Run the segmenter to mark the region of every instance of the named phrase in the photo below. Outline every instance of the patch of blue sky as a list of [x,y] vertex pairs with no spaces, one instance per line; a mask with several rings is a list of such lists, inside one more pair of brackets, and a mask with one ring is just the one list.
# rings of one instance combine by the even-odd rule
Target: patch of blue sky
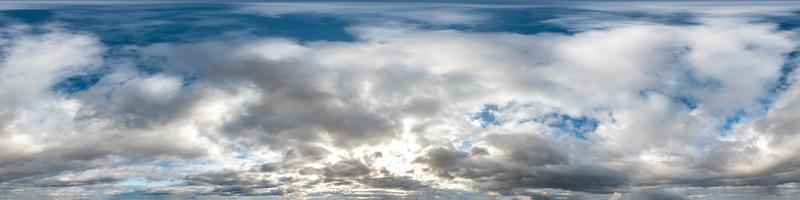
[[152,75],[160,73],[163,71],[160,67],[157,67],[157,65],[149,65],[141,63],[140,63],[135,66],[135,67],[139,72],[144,74],[147,75]]
[[124,180],[117,183],[117,184],[125,186],[133,186],[156,187],[163,187],[177,185],[185,183],[186,181],[181,179],[167,178],[158,180],[146,178],[147,177],[143,177],[139,176],[141,177],[135,177],[127,179]]
[[30,24],[44,23],[51,19],[52,15],[53,15],[52,11],[47,10],[27,9],[22,9],[18,10],[9,10],[0,12],[0,19],[6,19],[1,21],[19,21],[23,23]]
[[794,11],[785,14],[771,15],[765,16],[758,20],[755,21],[759,22],[772,23],[777,24],[777,30],[791,30],[795,29],[800,28],[800,11]]
[[797,69],[798,65],[797,61],[800,61],[800,51],[792,51],[786,55],[786,58],[784,64],[781,68],[780,72],[780,76],[775,83],[772,84],[769,89],[769,95],[772,96],[777,95],[783,92],[791,86],[793,82],[790,78],[793,72]]
[[[302,42],[319,40],[338,41],[354,41],[356,37],[346,32],[347,28],[375,17],[362,14],[341,13],[337,14],[289,13],[278,16],[261,15],[254,13],[240,12],[238,4],[131,4],[123,6],[115,5],[83,5],[77,6],[61,5],[57,7],[34,9],[0,11],[0,24],[11,24],[15,23],[34,24],[54,22],[70,30],[89,32],[99,36],[102,42],[110,46],[123,45],[142,45],[167,42],[189,42],[220,38],[225,36],[236,37],[247,36],[292,38]],[[387,20],[417,25],[424,28],[439,29],[449,29],[480,32],[506,32],[523,34],[554,33],[572,34],[576,32],[575,28],[552,22],[565,16],[585,16],[596,19],[648,21],[665,24],[693,24],[693,17],[687,13],[669,14],[655,14],[640,12],[613,12],[554,6],[522,6],[517,8],[499,7],[469,8],[464,11],[473,14],[488,16],[488,21],[479,21],[474,23],[436,24],[414,19],[386,18]]]
[[[728,135],[736,125],[740,123],[744,118],[749,117],[756,117],[754,116],[762,111],[741,108],[734,113],[728,116],[725,116],[716,131],[718,135],[724,136]],[[670,99],[675,102],[685,106],[690,111],[698,108],[698,101],[689,96],[671,95]],[[764,109],[768,109],[771,104],[771,99],[761,98],[756,100],[762,105]],[[644,97],[649,95],[654,92],[661,93],[657,90],[642,90],[639,94]]]
[[58,7],[29,10],[10,10],[0,11],[0,24],[22,23],[27,24],[50,22],[56,23],[69,30],[93,33],[99,37],[103,43],[110,46],[125,45],[143,45],[167,42],[187,42],[217,39],[231,33],[237,37],[243,35],[292,38],[301,41],[327,40],[332,41],[351,41],[355,38],[344,30],[348,22],[332,17],[307,14],[289,14],[273,17],[237,12],[237,7],[232,4],[132,4],[123,6],[115,5],[83,5],[77,6],[70,6],[62,5]]
[[576,138],[585,140],[588,139],[587,134],[595,131],[599,124],[599,120],[585,116],[572,116],[567,114],[551,113],[549,114],[534,120],[545,124],[549,127],[557,130],[560,132],[566,133]]
[[623,20],[627,19],[630,20],[636,20],[643,21],[652,22],[660,24],[677,26],[682,25],[700,25],[695,15],[688,12],[680,12],[658,13],[639,11],[626,11],[624,12],[610,12],[614,15],[619,17]]
[[[52,91],[62,95],[69,96],[87,90],[97,84],[102,78],[113,70],[109,67],[105,67],[99,69],[76,75],[71,76],[57,82],[50,87]],[[165,62],[163,60],[155,59],[143,59],[137,56],[115,53],[115,50],[108,50],[104,56],[108,59],[131,59],[136,62],[135,69],[142,76],[150,76],[165,72],[158,66],[162,66]],[[181,77],[181,87],[187,87],[198,81],[198,77],[190,73],[176,74]]]
[[[95,85],[106,75],[111,71],[106,68],[69,77],[57,82],[50,87],[52,91],[62,95],[69,96],[73,95],[73,94],[87,90]],[[150,65],[138,64],[135,68],[144,76],[154,75],[163,72],[160,68]],[[188,87],[199,79],[195,76],[187,74],[182,75],[182,87]]]
[[689,97],[678,97],[678,101],[679,101],[691,111],[692,110],[696,109],[698,106],[697,104],[698,102]]
[[467,151],[465,150],[470,150],[473,146],[473,144],[471,140],[465,139],[463,139],[461,140],[455,144],[455,148],[458,150]]
[[499,109],[498,105],[494,104],[486,104],[479,113],[475,114],[471,117],[474,120],[479,120],[481,125],[481,127],[485,128],[489,126],[498,126],[502,124],[497,120],[495,114]]
[[184,173],[189,173],[194,172],[195,168],[213,164],[217,162],[210,160],[193,160],[163,160],[150,163],[149,165],[155,167],[161,168],[165,170],[178,170]]
[[155,164],[156,166],[167,169],[171,169],[173,166],[174,161],[168,160],[166,161],[160,161]]
[[250,156],[249,152],[243,151],[245,152],[238,152],[236,156],[235,155],[236,159],[247,160]]
[[69,96],[75,93],[87,90],[91,87],[95,85],[104,75],[104,73],[99,72],[97,73],[91,73],[79,75],[72,76],[58,82],[51,87],[51,90],[59,94]]
[[743,118],[748,116],[748,114],[745,110],[741,109],[740,110],[730,116],[726,117],[723,121],[718,130],[719,134],[723,136],[729,135],[733,128],[743,120]]
[[487,21],[480,22],[472,24],[452,24],[438,25],[432,24],[422,27],[434,29],[450,29],[475,32],[505,32],[523,34],[552,33],[573,34],[575,32],[561,25],[554,23],[548,23],[547,20],[557,19],[563,12],[580,12],[580,10],[565,8],[547,8],[531,7],[533,8],[513,9],[476,9],[474,13],[488,16]]
[[796,71],[797,67],[797,63],[794,62],[798,57],[798,51],[793,51],[788,55],[788,59],[782,67],[780,73],[780,75],[776,81],[767,85],[767,95],[756,100],[761,107],[761,109],[765,112],[772,108],[775,98],[779,97],[780,95],[793,85],[794,82],[791,78],[792,74]]
[[199,79],[195,76],[193,75],[184,75],[182,78],[182,83],[181,81],[182,87],[186,87],[192,84],[198,80]]
[[798,66],[797,60],[800,60],[800,51],[793,51],[788,53],[787,54],[784,63],[780,70],[780,76],[773,82],[766,85],[767,94],[764,96],[756,99],[756,103],[761,106],[754,110],[740,110],[731,116],[727,117],[719,129],[722,134],[727,135],[735,124],[740,122],[743,117],[757,117],[767,113],[772,107],[776,98],[777,98],[790,87],[794,84],[794,80],[791,78],[795,73]]
[[[595,21],[616,21],[620,20],[643,21],[661,24],[674,25],[696,25],[697,23],[694,16],[688,13],[670,13],[658,14],[642,12],[626,11],[619,11],[615,12],[584,9],[572,7],[565,7],[558,5],[537,4],[536,6],[524,5],[519,7],[511,8],[504,7],[496,8],[491,7],[485,8],[472,8],[468,12],[472,14],[487,16],[487,20],[474,23],[436,24],[427,23],[423,21],[406,20],[406,23],[416,24],[422,27],[432,29],[450,29],[475,32],[504,32],[522,34],[557,33],[570,35],[583,31],[581,27],[576,27],[574,23],[569,23],[573,20],[578,20],[584,23],[586,20]],[[580,19],[570,19],[570,17],[580,16],[585,17]]]
[[[533,122],[543,124],[559,133],[564,133],[576,138],[584,140],[588,140],[588,134],[595,132],[600,123],[600,120],[587,116],[575,116],[556,112],[552,112],[532,119],[522,120],[519,122],[522,123]],[[611,116],[610,112],[608,116]]]
[[684,106],[689,110],[696,110],[703,102],[697,98],[698,91],[707,92],[712,92],[718,89],[722,88],[722,83],[718,80],[707,78],[698,78],[690,71],[684,71],[677,79],[673,80],[667,78],[664,82],[671,82],[675,84],[671,85],[662,85],[665,87],[658,87],[650,88],[639,91],[639,96],[646,97],[653,93],[660,94],[669,97],[673,101]]

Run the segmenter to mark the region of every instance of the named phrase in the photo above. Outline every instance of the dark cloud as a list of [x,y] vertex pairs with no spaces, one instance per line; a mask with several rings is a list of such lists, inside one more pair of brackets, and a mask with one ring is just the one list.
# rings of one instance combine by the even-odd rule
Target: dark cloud
[[[198,101],[203,98],[198,88],[184,88],[180,79],[175,77],[159,76],[140,77],[120,83],[115,80],[100,80],[97,87],[110,86],[111,90],[91,91],[82,94],[77,98],[83,98],[86,105],[82,107],[77,120],[113,120],[118,124],[135,129],[146,129],[163,126],[185,117]],[[110,98],[97,98],[98,95],[104,95]]]
[[211,186],[213,189],[207,193],[213,195],[236,196],[274,195],[280,195],[291,192],[285,188],[282,188],[280,184],[274,182],[263,174],[259,173],[248,173],[230,170],[224,170],[222,171],[213,172],[202,174],[192,175],[185,178],[188,185],[192,185]]
[[261,164],[258,168],[260,172],[271,172],[276,170],[278,168],[274,165],[276,164],[269,163],[265,163],[267,164]]
[[[211,44],[168,47],[158,47],[156,52],[169,51],[184,51],[203,52],[189,55],[184,54],[166,57],[165,69],[183,73],[194,74],[205,86],[221,88],[238,87],[242,85],[252,85],[258,91],[259,101],[244,105],[247,112],[235,114],[222,130],[233,136],[245,138],[249,140],[256,139],[261,143],[277,146],[288,140],[306,141],[311,140],[320,140],[326,137],[332,138],[335,144],[343,146],[352,146],[372,143],[395,136],[398,132],[398,120],[368,106],[366,99],[352,98],[361,95],[363,85],[357,81],[363,78],[348,71],[334,71],[300,60],[271,60],[252,55],[241,58],[237,55],[221,53],[209,58],[198,56],[212,54],[199,49],[215,52],[222,44]],[[183,69],[181,65],[190,62],[197,62],[199,59],[208,61],[190,69]],[[326,89],[325,84],[336,84]],[[229,45],[220,48],[230,48]]]
[[324,169],[325,173],[325,177],[328,179],[343,178],[354,177],[358,177],[368,175],[373,171],[370,168],[360,161],[358,160],[346,160],[344,161],[337,162],[328,166]]
[[577,191],[594,192],[602,193],[615,191],[629,183],[629,177],[623,173],[613,169],[597,165],[573,164],[568,162],[566,153],[554,146],[554,142],[548,142],[544,139],[533,135],[513,134],[511,135],[490,135],[488,140],[494,147],[503,152],[505,156],[494,158],[470,157],[468,152],[441,148],[435,148],[428,150],[426,154],[418,158],[415,162],[422,163],[437,175],[448,178],[464,178],[474,180],[476,187],[483,189],[509,193],[512,188],[553,188]]
[[559,147],[557,141],[553,140],[549,140],[533,135],[492,135],[487,138],[488,142],[505,153],[510,160],[517,162],[522,162],[530,166],[559,165],[568,164],[568,156],[566,150]]
[[472,156],[489,155],[489,153],[487,149],[479,147],[473,147],[470,151],[470,155]]
[[[0,161],[0,182],[7,181],[13,181],[21,178],[54,175],[67,171],[81,171],[101,167],[140,162],[148,162],[161,157],[172,157],[195,158],[205,154],[204,150],[194,147],[189,148],[173,145],[167,142],[153,143],[143,132],[142,135],[136,135],[122,136],[112,135],[108,137],[82,138],[65,138],[59,143],[54,143],[49,150],[24,156],[6,157]],[[120,160],[116,158],[125,156],[126,160]],[[23,179],[18,181],[28,182]],[[95,144],[91,146],[87,144]]]
[[431,188],[425,185],[420,182],[409,177],[380,177],[378,178],[372,178],[360,179],[359,182],[370,187],[376,188],[393,189],[398,189],[410,191],[420,191],[429,189]]

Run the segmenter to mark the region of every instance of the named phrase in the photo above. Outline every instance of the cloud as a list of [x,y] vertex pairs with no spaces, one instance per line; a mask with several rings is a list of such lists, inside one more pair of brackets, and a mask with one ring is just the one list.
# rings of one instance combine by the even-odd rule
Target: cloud
[[[73,181],[62,181],[63,173],[76,173],[131,163],[145,162],[168,157],[192,158],[204,154],[210,146],[201,147],[198,142],[208,142],[188,135],[195,134],[177,125],[161,126],[157,129],[129,128],[123,125],[138,120],[146,120],[136,115],[154,114],[162,115],[167,112],[139,112],[167,102],[161,101],[180,86],[168,86],[171,80],[155,78],[131,81],[135,86],[123,84],[112,87],[131,94],[120,100],[115,96],[109,100],[103,93],[94,91],[103,86],[91,88],[85,96],[65,97],[52,90],[52,86],[72,76],[79,76],[100,69],[105,62],[101,56],[105,49],[93,36],[68,31],[55,27],[19,27],[3,31],[8,36],[3,51],[3,66],[0,70],[0,77],[3,109],[0,114],[4,118],[0,134],[7,139],[2,141],[2,158],[0,162],[0,181],[6,183],[44,185],[80,185],[90,183],[110,182],[126,178],[126,176],[115,176],[91,178],[81,175]],[[104,85],[118,74],[113,74],[105,77],[99,84]],[[104,116],[97,113],[128,109],[122,112]],[[116,108],[107,102],[120,101]],[[125,103],[136,99],[135,105]],[[147,106],[147,101],[156,101]],[[104,109],[95,106],[109,106]],[[148,115],[148,120],[156,117]]]
[[245,3],[242,10],[248,12],[254,12],[273,17],[279,17],[294,14],[304,14],[329,15],[348,18],[352,20],[370,23],[381,23],[387,20],[396,21],[404,21],[421,22],[436,25],[469,24],[475,24],[485,21],[490,17],[480,13],[470,12],[477,8],[506,7],[501,5],[492,6],[476,4],[457,4],[453,3],[445,4],[427,3],[429,4],[409,4],[401,5],[397,4],[375,3],[280,3],[272,2],[262,3]]
[[627,197],[632,199],[655,200],[683,200],[689,198],[684,194],[682,194],[678,191],[674,191],[666,189],[646,189],[634,192]]
[[[432,173],[449,179],[462,178],[477,180],[474,184],[477,188],[484,190],[497,191],[504,193],[511,193],[513,189],[522,188],[552,188],[576,191],[599,192],[597,193],[610,192],[628,183],[629,177],[620,172],[598,165],[572,165],[560,159],[566,159],[548,152],[531,151],[524,146],[539,148],[536,144],[515,146],[516,145],[498,147],[501,151],[505,151],[502,156],[485,157],[487,156],[468,157],[467,152],[447,150],[440,148],[431,149],[425,156],[419,158],[417,162],[425,164]],[[511,140],[537,143],[537,139],[522,135],[501,135],[497,142],[507,142]]]
[[[233,40],[151,44],[110,49],[101,45],[97,36],[51,27],[4,29],[0,45],[3,55],[0,70],[0,134],[7,140],[0,140],[0,185],[31,189],[106,186],[119,193],[129,180],[177,180],[160,190],[141,184],[152,193],[219,195],[225,196],[342,194],[349,190],[370,197],[447,195],[457,198],[461,191],[540,198],[610,196],[621,193],[635,199],[685,199],[695,191],[647,189],[652,186],[770,186],[789,191],[798,180],[795,127],[798,89],[792,86],[797,76],[791,67],[798,45],[796,31],[779,29],[777,25],[729,15],[699,16],[696,23],[678,25],[666,23],[628,23],[571,33],[526,34],[433,29],[401,23],[363,23],[349,28],[356,41],[295,41],[290,39],[247,37]],[[369,4],[370,12],[399,9],[404,12],[382,17],[403,20],[431,19],[431,23],[473,23],[481,20],[436,10],[434,17],[414,11],[416,7],[383,7]],[[276,16],[299,12],[334,15],[352,8],[311,4],[293,4],[270,11]],[[61,81],[97,73],[98,79],[66,94],[54,88]],[[103,56],[125,51],[113,59]]]

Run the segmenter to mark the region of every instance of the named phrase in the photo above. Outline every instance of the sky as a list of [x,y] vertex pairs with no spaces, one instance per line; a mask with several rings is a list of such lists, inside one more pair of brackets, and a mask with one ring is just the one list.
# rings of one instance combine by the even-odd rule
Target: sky
[[789,1],[510,1],[486,3],[475,1],[413,2],[287,2],[243,1],[226,3],[165,1],[55,1],[0,3],[0,199],[526,199],[671,200],[694,199],[800,199],[800,86],[794,85],[800,76],[800,3]]

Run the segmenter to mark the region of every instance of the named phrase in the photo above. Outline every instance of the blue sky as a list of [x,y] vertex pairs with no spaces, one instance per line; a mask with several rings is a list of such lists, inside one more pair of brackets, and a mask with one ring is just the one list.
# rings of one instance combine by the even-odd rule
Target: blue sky
[[799,127],[800,91],[795,85],[798,63],[800,4],[789,1],[568,1],[510,1],[487,3],[472,1],[412,2],[281,2],[76,1],[70,2],[0,2],[0,199],[39,199],[88,197],[94,199],[160,198],[167,199],[204,198],[215,199],[246,198],[504,199],[793,199],[800,195]]

